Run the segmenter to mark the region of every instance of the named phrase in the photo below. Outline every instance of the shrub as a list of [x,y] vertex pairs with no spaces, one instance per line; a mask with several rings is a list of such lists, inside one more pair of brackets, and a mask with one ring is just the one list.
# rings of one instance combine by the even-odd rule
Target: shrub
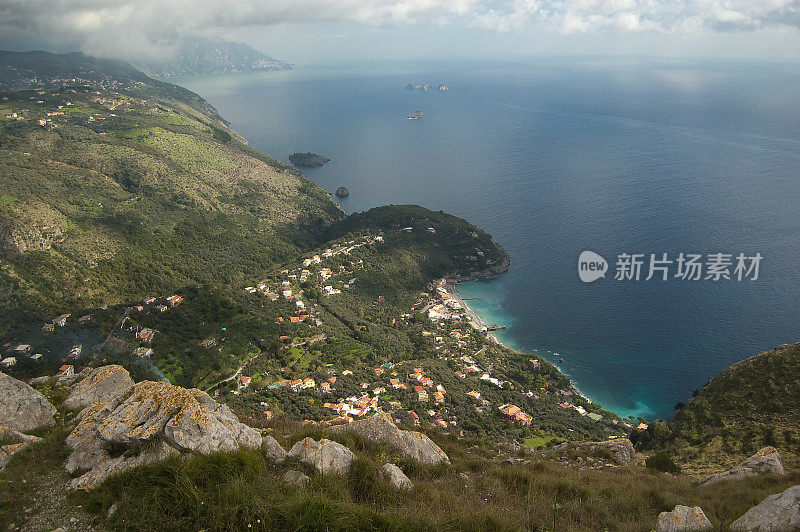
[[669,453],[662,451],[646,459],[646,464],[647,468],[658,471],[676,474],[680,472],[680,468],[673,460]]

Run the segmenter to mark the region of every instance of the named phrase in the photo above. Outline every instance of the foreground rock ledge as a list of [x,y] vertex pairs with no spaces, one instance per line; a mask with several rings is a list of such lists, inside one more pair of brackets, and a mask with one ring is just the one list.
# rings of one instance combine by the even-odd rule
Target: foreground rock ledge
[[118,365],[109,365],[90,370],[87,376],[74,387],[68,397],[64,402],[64,407],[72,409],[82,409],[96,403],[118,404],[134,389],[134,382],[127,370]]
[[351,464],[356,457],[347,447],[334,441],[322,439],[318,442],[309,437],[306,437],[295,444],[286,456],[289,457],[296,457],[303,463],[314,468],[322,474],[346,474],[349,470]]
[[44,426],[48,426],[54,424],[55,407],[49,403],[45,397],[26,383],[0,372],[0,424],[16,431],[25,432]]
[[784,531],[791,531],[800,529],[800,485],[789,488],[779,494],[771,495],[759,504],[749,510],[741,517],[731,524],[730,529],[734,531],[757,531],[761,532]]
[[718,474],[712,475],[699,482],[701,486],[708,486],[727,481],[740,481],[770,472],[780,475],[784,475],[784,470],[779,452],[773,447],[764,447],[756,453],[742,462],[739,466]]
[[418,432],[402,430],[397,427],[389,414],[384,413],[351,423],[347,425],[334,426],[329,429],[334,432],[351,431],[372,442],[390,445],[394,447],[405,457],[414,459],[423,464],[435,465],[441,463],[450,464],[449,459],[445,452],[439,447],[425,434]]
[[672,512],[663,512],[659,515],[656,527],[656,532],[681,532],[709,530],[713,527],[701,508],[699,506],[691,507],[679,505],[674,508]]
[[[131,394],[120,404],[96,403],[85,408],[78,416],[80,421],[66,441],[73,451],[66,463],[67,471],[90,470],[86,473],[70,482],[73,489],[93,489],[109,475],[145,463],[156,461],[181,452],[194,452],[202,454],[246,448],[259,448],[263,439],[258,431],[241,423],[227,406],[216,402],[205,393],[196,389],[187,389],[164,382],[143,381],[135,385]],[[116,448],[115,456],[109,454],[108,448]]]

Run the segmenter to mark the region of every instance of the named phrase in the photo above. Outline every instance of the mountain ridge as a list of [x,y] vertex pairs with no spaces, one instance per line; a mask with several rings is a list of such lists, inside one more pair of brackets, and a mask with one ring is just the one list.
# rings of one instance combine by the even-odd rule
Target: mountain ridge
[[181,76],[198,76],[260,71],[283,71],[292,69],[292,65],[261,53],[245,43],[206,38],[198,36],[188,36],[178,39],[173,56],[164,60],[141,63],[140,67],[147,73],[161,79],[168,79]]

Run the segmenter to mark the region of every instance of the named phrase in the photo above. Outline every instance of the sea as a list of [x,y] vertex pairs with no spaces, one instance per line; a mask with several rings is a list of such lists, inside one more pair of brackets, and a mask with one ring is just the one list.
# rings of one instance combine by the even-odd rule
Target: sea
[[[397,61],[296,66],[292,71],[175,80],[208,100],[253,147],[287,162],[290,153],[311,151],[331,158],[324,167],[303,169],[305,175],[330,192],[345,185],[350,197],[337,200],[348,213],[386,204],[416,204],[461,216],[490,233],[512,256],[509,271],[496,277],[459,285],[459,292],[486,323],[506,326],[494,334],[509,347],[539,355],[556,364],[585,396],[624,417],[670,418],[675,407],[726,367],[760,352],[800,340],[800,68],[797,64],[580,58],[507,61]],[[585,250],[598,254],[607,264],[602,276],[589,283],[580,280],[578,259]],[[700,280],[678,275],[680,253],[700,264]],[[406,90],[409,82],[430,83],[429,91]],[[425,114],[420,120],[405,119],[417,109]],[[740,253],[747,268],[735,273]],[[641,264],[639,277],[626,264]]]

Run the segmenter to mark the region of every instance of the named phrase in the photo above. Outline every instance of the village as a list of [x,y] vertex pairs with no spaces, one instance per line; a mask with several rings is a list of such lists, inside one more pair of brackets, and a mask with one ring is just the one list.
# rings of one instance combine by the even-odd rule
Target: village
[[[0,115],[5,121],[21,123],[31,122],[48,130],[67,124],[90,126],[113,120],[121,113],[168,114],[173,110],[164,108],[152,101],[124,94],[120,91],[129,90],[142,83],[132,81],[122,82],[114,80],[98,81],[88,79],[74,78],[72,79],[56,79],[46,84],[38,83],[34,80],[28,80],[28,85],[55,87],[48,90],[27,90],[27,94],[34,93],[23,101],[10,101],[8,96],[3,96],[0,102]],[[99,134],[106,134],[103,130]]]
[[[495,419],[526,430],[537,427],[537,412],[554,405],[596,423],[604,420],[576,391],[552,378],[539,358],[526,357],[524,370],[530,377],[527,385],[511,378],[506,367],[507,350],[489,334],[485,325],[471,312],[446,278],[431,283],[405,311],[387,321],[392,328],[414,336],[427,348],[412,360],[386,360],[371,366],[362,361],[349,367],[328,363],[321,372],[305,366],[302,361],[308,350],[325,343],[331,333],[325,321],[327,301],[342,297],[353,297],[373,248],[385,244],[385,234],[371,234],[336,243],[280,268],[275,273],[244,289],[245,296],[274,306],[275,323],[282,332],[279,338],[285,364],[268,371],[261,361],[275,356],[229,355],[241,361],[236,372],[204,388],[218,398],[228,393],[232,401],[269,418],[286,410],[288,401],[302,406],[300,412],[306,423],[339,424],[386,412],[414,424],[462,433],[466,418]],[[78,343],[58,354],[58,376],[75,374],[102,350],[115,343],[136,359],[156,360],[153,343],[159,332],[155,327],[141,325],[136,315],[165,315],[185,302],[181,294],[148,298],[122,310],[108,337],[98,339],[88,350]],[[7,355],[0,362],[5,369],[13,367],[20,358],[41,359],[28,343],[7,343],[1,347]],[[222,355],[222,346],[226,345],[226,326],[196,342],[196,348],[212,357]],[[73,316],[65,313],[42,325],[42,334],[50,335],[66,326]],[[75,327],[86,326],[93,319],[90,313],[75,320]],[[384,297],[379,295],[372,305],[383,309]],[[630,428],[628,423],[622,420],[618,429]],[[609,420],[612,427],[617,427],[617,420]],[[355,332],[366,329],[360,324]]]
[[[502,362],[488,355],[502,347],[487,331],[487,326],[468,309],[448,280],[440,279],[429,285],[407,312],[390,320],[395,327],[402,324],[432,343],[431,355],[463,384],[471,383],[456,403],[468,402],[477,414],[486,416],[494,412],[509,423],[530,428],[536,420],[524,408],[509,402],[492,402],[486,398],[485,386],[518,394],[530,400],[549,396],[557,399],[562,409],[568,409],[597,423],[604,417],[570,401],[579,395],[573,388],[561,389],[555,380],[538,378],[535,387],[521,388],[506,378],[500,368]],[[445,383],[436,381],[425,369],[425,364],[388,360],[383,365],[367,368],[327,368],[325,380],[299,374],[287,379],[284,375],[248,374],[246,364],[232,394],[258,394],[258,389],[271,391],[285,390],[319,404],[321,424],[348,423],[365,416],[388,412],[397,417],[407,416],[416,425],[423,423],[444,428],[458,428],[459,419],[450,406],[453,398]],[[280,323],[300,324],[312,319],[308,326],[325,328],[314,303],[308,300],[305,293],[316,290],[324,298],[333,297],[356,286],[365,260],[351,257],[353,251],[367,245],[384,243],[384,235],[375,235],[334,245],[304,259],[295,266],[282,269],[279,276],[244,288],[247,293],[262,296],[273,302],[281,298],[294,302],[295,309],[291,316],[277,318]],[[537,375],[541,369],[541,361],[530,357],[527,369]],[[260,401],[266,415],[273,414],[268,402]],[[290,349],[307,343],[293,341],[285,347]],[[408,232],[414,228],[405,227],[398,230]],[[375,304],[384,302],[380,295]],[[358,392],[341,394],[345,390]]]

